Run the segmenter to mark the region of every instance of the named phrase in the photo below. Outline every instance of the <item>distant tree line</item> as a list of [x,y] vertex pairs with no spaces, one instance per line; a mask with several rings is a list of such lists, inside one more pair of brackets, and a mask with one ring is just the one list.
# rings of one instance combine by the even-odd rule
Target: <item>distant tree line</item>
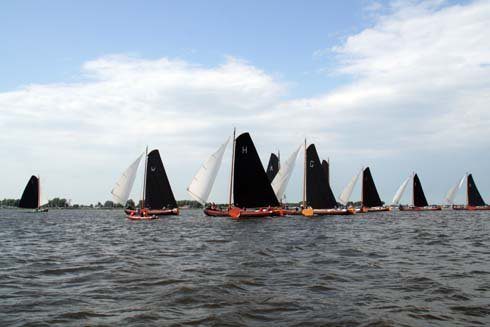
[[[63,198],[56,197],[47,201],[49,202],[42,207],[57,208],[67,208],[72,209],[85,208],[108,209],[114,209],[127,207],[128,208],[135,208],[136,204],[134,200],[130,199],[127,202],[125,206],[114,202],[110,200],[105,201],[104,203],[98,202],[95,204],[71,204],[70,200]],[[198,208],[202,208],[202,206],[199,202],[195,201],[187,200],[176,201],[179,207]],[[19,205],[20,199],[4,199],[0,201],[0,207],[18,207]],[[141,199],[138,203],[138,207],[142,206],[141,205]]]

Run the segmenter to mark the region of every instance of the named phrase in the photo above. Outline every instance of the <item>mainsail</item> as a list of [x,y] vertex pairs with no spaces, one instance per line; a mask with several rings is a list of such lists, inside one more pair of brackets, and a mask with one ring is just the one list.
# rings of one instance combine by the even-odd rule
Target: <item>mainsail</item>
[[127,168],[119,178],[111,192],[114,202],[125,205],[128,199],[134,183],[136,176],[137,171],[143,154],[142,154]]
[[428,203],[426,198],[419,178],[417,174],[414,174],[413,179],[413,205],[416,207],[424,207],[428,206]]
[[302,146],[303,145],[299,146],[281,166],[277,174],[272,182],[272,187],[278,199],[282,199],[284,195],[288,183],[293,171],[298,154]]
[[330,183],[329,168],[329,162],[325,160],[323,160],[322,163],[322,167],[323,171],[328,183]]
[[267,176],[270,182],[272,182],[277,174],[279,170],[279,165],[280,165],[279,161],[279,157],[276,154],[272,153],[271,154],[267,168]]
[[329,209],[337,207],[337,203],[324,172],[315,145],[311,144],[306,151],[306,204],[311,207],[317,209]]
[[393,205],[398,205],[411,178],[411,176],[408,176],[403,182],[395,194],[393,199],[392,202]]
[[445,198],[445,201],[450,205],[454,204],[454,200],[459,190],[460,190],[464,183],[464,181],[467,177],[467,174],[465,174],[458,183],[449,190]]
[[233,177],[233,193],[234,205],[241,208],[254,208],[268,206],[279,206],[279,202],[274,192],[265,172],[253,142],[248,132],[244,133],[236,138],[235,145]]
[[19,203],[19,207],[22,208],[35,209],[39,207],[39,181],[38,177],[34,176],[31,176],[24,190],[21,198]]
[[211,155],[201,167],[191,182],[187,190],[190,196],[204,205],[207,201],[210,193],[214,184],[216,177],[221,165],[224,153],[226,149],[229,142],[229,138],[220,146],[216,152]]
[[377,190],[372,176],[369,167],[363,170],[362,196],[362,206],[367,207],[378,207],[384,205],[380,198]]
[[486,204],[482,197],[481,196],[472,176],[473,175],[469,173],[467,181],[467,186],[468,206],[485,206]]
[[355,175],[344,189],[341,194],[339,198],[339,200],[343,205],[347,205],[348,202],[355,186],[359,178],[363,171],[362,169],[358,174]]
[[165,208],[169,209],[178,207],[166,173],[158,150],[154,150],[149,153],[147,158],[146,177],[144,202],[145,208],[152,209],[160,209]]

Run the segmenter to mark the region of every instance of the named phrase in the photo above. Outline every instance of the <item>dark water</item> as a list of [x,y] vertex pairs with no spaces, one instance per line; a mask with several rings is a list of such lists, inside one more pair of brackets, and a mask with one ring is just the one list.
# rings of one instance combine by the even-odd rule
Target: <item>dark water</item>
[[316,218],[290,217],[236,222],[225,218],[206,218],[198,211],[184,211],[180,217],[147,222],[129,222],[119,211],[51,211],[46,214],[34,214],[18,211],[0,210],[0,326],[157,326],[168,325],[381,326],[467,326],[490,325],[490,213],[481,212],[397,213],[358,215],[351,218]]

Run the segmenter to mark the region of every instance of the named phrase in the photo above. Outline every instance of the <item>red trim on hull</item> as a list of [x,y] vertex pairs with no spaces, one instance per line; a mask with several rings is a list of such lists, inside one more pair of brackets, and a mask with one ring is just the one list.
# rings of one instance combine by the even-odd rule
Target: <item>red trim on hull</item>
[[456,206],[456,205],[451,208],[454,210],[458,210],[475,211],[486,211],[490,210],[490,206],[489,205],[485,206]]
[[[158,216],[175,215],[179,215],[180,213],[179,209],[177,208],[173,208],[175,209],[160,209],[156,210],[150,209],[143,209],[147,216],[151,216],[153,215]],[[125,213],[129,216],[133,216],[137,214],[137,210],[124,209]]]
[[404,206],[400,206],[399,209],[401,211],[441,211],[443,207],[439,206],[419,207]]

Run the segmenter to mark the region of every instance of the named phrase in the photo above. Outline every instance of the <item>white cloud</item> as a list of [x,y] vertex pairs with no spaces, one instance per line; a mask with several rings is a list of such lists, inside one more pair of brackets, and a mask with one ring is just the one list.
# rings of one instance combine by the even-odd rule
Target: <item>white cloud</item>
[[[360,165],[374,163],[386,170],[387,163],[400,165],[396,175],[381,181],[391,185],[383,187],[386,199],[392,196],[400,179],[416,161],[408,160],[409,153],[464,151],[488,147],[490,113],[488,109],[490,102],[490,2],[479,1],[464,5],[448,5],[440,1],[399,1],[391,3],[388,13],[378,6],[371,11],[376,15],[372,26],[350,37],[333,49],[339,64],[335,73],[351,75],[353,82],[316,97],[286,100],[282,96],[289,92],[284,82],[246,62],[230,57],[220,66],[205,67],[184,61],[165,58],[153,60],[123,56],[108,56],[84,63],[79,83],[32,85],[0,94],[0,151],[7,156],[2,171],[13,172],[4,179],[1,197],[19,195],[28,174],[39,172],[46,177],[51,195],[63,195],[81,202],[95,201],[109,198],[109,191],[117,176],[147,144],[160,148],[178,199],[186,197],[185,188],[200,164],[230,133],[232,126],[251,131],[263,156],[279,147],[284,154],[293,149],[305,136],[319,144],[323,156],[333,157],[338,169],[334,188],[338,191]],[[290,199],[298,198],[301,190],[293,184]],[[225,199],[226,186],[220,186],[217,197]],[[441,189],[451,185],[442,185],[433,189],[442,195]],[[291,182],[300,183],[297,175]],[[421,159],[416,165],[424,166]]]

